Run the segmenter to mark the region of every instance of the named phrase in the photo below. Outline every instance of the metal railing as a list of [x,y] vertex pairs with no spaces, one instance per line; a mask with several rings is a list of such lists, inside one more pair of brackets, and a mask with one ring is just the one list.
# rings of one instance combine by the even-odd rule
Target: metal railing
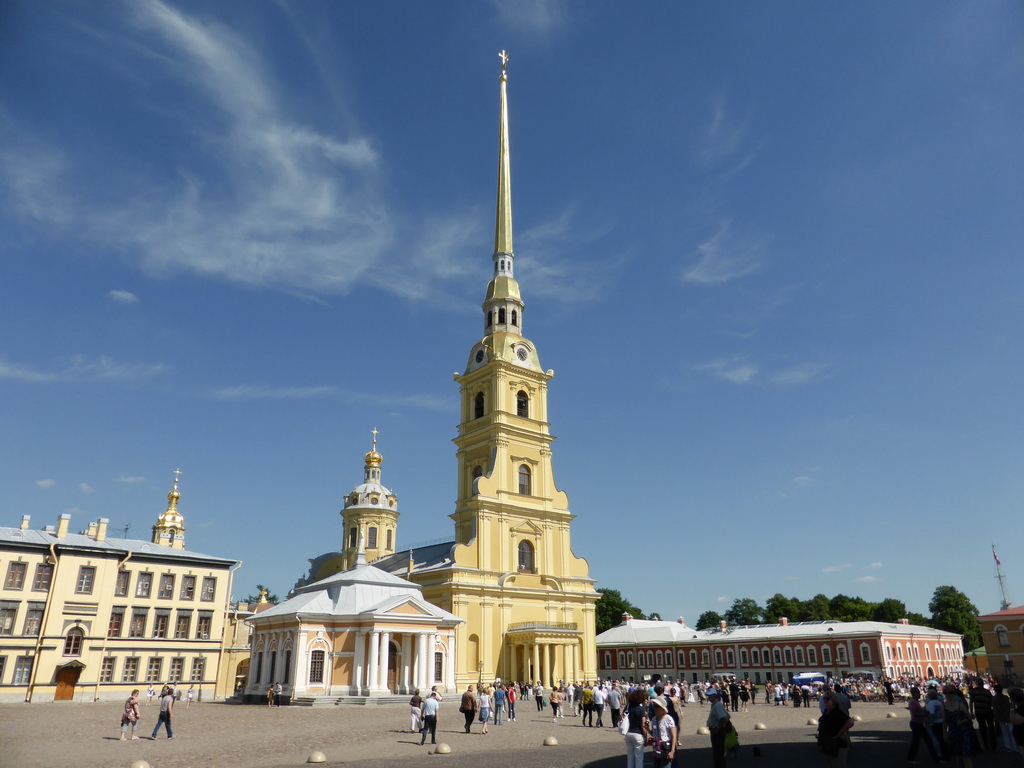
[[533,621],[529,622],[519,622],[508,625],[507,632],[537,629],[560,630],[567,630],[574,631],[578,630],[578,624],[575,622],[554,622]]

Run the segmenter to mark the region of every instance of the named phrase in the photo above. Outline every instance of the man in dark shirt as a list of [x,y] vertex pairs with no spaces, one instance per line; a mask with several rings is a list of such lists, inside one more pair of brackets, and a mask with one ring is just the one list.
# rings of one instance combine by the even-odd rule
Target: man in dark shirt
[[978,734],[982,749],[995,751],[998,747],[994,717],[992,693],[984,685],[984,681],[980,678],[975,678],[972,682],[969,692],[970,708],[977,721]]

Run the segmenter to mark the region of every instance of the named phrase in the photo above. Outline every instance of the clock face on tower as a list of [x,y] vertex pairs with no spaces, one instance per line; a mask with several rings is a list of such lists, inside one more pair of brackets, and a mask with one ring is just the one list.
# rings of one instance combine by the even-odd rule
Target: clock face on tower
[[527,348],[521,345],[517,350],[516,354],[520,361],[525,362],[527,361],[529,356],[529,352]]
[[475,354],[474,358],[477,364],[483,361],[485,355],[484,351],[480,348]]

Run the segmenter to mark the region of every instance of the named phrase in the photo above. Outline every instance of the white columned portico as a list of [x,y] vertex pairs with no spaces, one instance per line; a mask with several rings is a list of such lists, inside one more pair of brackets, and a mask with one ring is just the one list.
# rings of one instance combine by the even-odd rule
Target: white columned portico
[[429,685],[427,682],[426,661],[427,634],[424,632],[419,632],[417,635],[416,665],[417,663],[417,681],[416,685],[421,689],[421,693],[426,694],[429,689]]
[[446,675],[445,684],[446,690],[457,691],[455,675],[455,661],[456,651],[455,646],[456,640],[456,636],[454,632],[449,632],[447,635]]
[[366,677],[366,688],[370,691],[376,687],[378,676],[379,644],[380,636],[380,632],[374,631],[371,636],[370,647],[370,657]]
[[532,657],[533,667],[531,671],[531,685],[534,685],[539,682],[542,682],[542,677],[540,667],[540,649],[539,645],[535,641],[532,645]]
[[377,684],[377,688],[383,690],[387,690],[388,678],[388,667],[390,648],[390,632],[382,632],[380,635],[380,648],[378,664],[379,670]]

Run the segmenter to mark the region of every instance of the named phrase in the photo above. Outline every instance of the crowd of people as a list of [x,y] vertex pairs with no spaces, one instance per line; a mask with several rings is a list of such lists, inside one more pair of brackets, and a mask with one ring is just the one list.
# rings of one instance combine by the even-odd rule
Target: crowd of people
[[[855,720],[849,713],[855,702],[905,703],[909,712],[910,740],[906,760],[913,765],[923,744],[934,763],[952,761],[965,768],[972,768],[972,755],[985,752],[1012,752],[1024,755],[1024,690],[1015,687],[1006,692],[997,683],[979,678],[920,681],[908,678],[878,681],[856,678],[804,684],[768,681],[763,687],[729,676],[700,683],[675,682],[631,683],[612,681],[579,684],[569,683],[547,688],[541,684],[497,682],[491,685],[469,685],[459,701],[466,734],[479,724],[479,733],[488,734],[488,726],[516,721],[516,702],[533,699],[537,711],[557,722],[559,718],[580,717],[583,727],[616,727],[625,739],[627,768],[643,768],[645,746],[651,746],[655,768],[674,768],[677,762],[681,718],[688,703],[707,708],[706,724],[715,768],[724,768],[727,754],[736,754],[740,743],[729,712],[744,712],[757,703],[762,691],[764,704],[818,709],[818,746],[829,768],[844,768]],[[425,700],[418,690],[410,702],[411,730],[435,741],[438,708],[443,696],[434,688]]]

